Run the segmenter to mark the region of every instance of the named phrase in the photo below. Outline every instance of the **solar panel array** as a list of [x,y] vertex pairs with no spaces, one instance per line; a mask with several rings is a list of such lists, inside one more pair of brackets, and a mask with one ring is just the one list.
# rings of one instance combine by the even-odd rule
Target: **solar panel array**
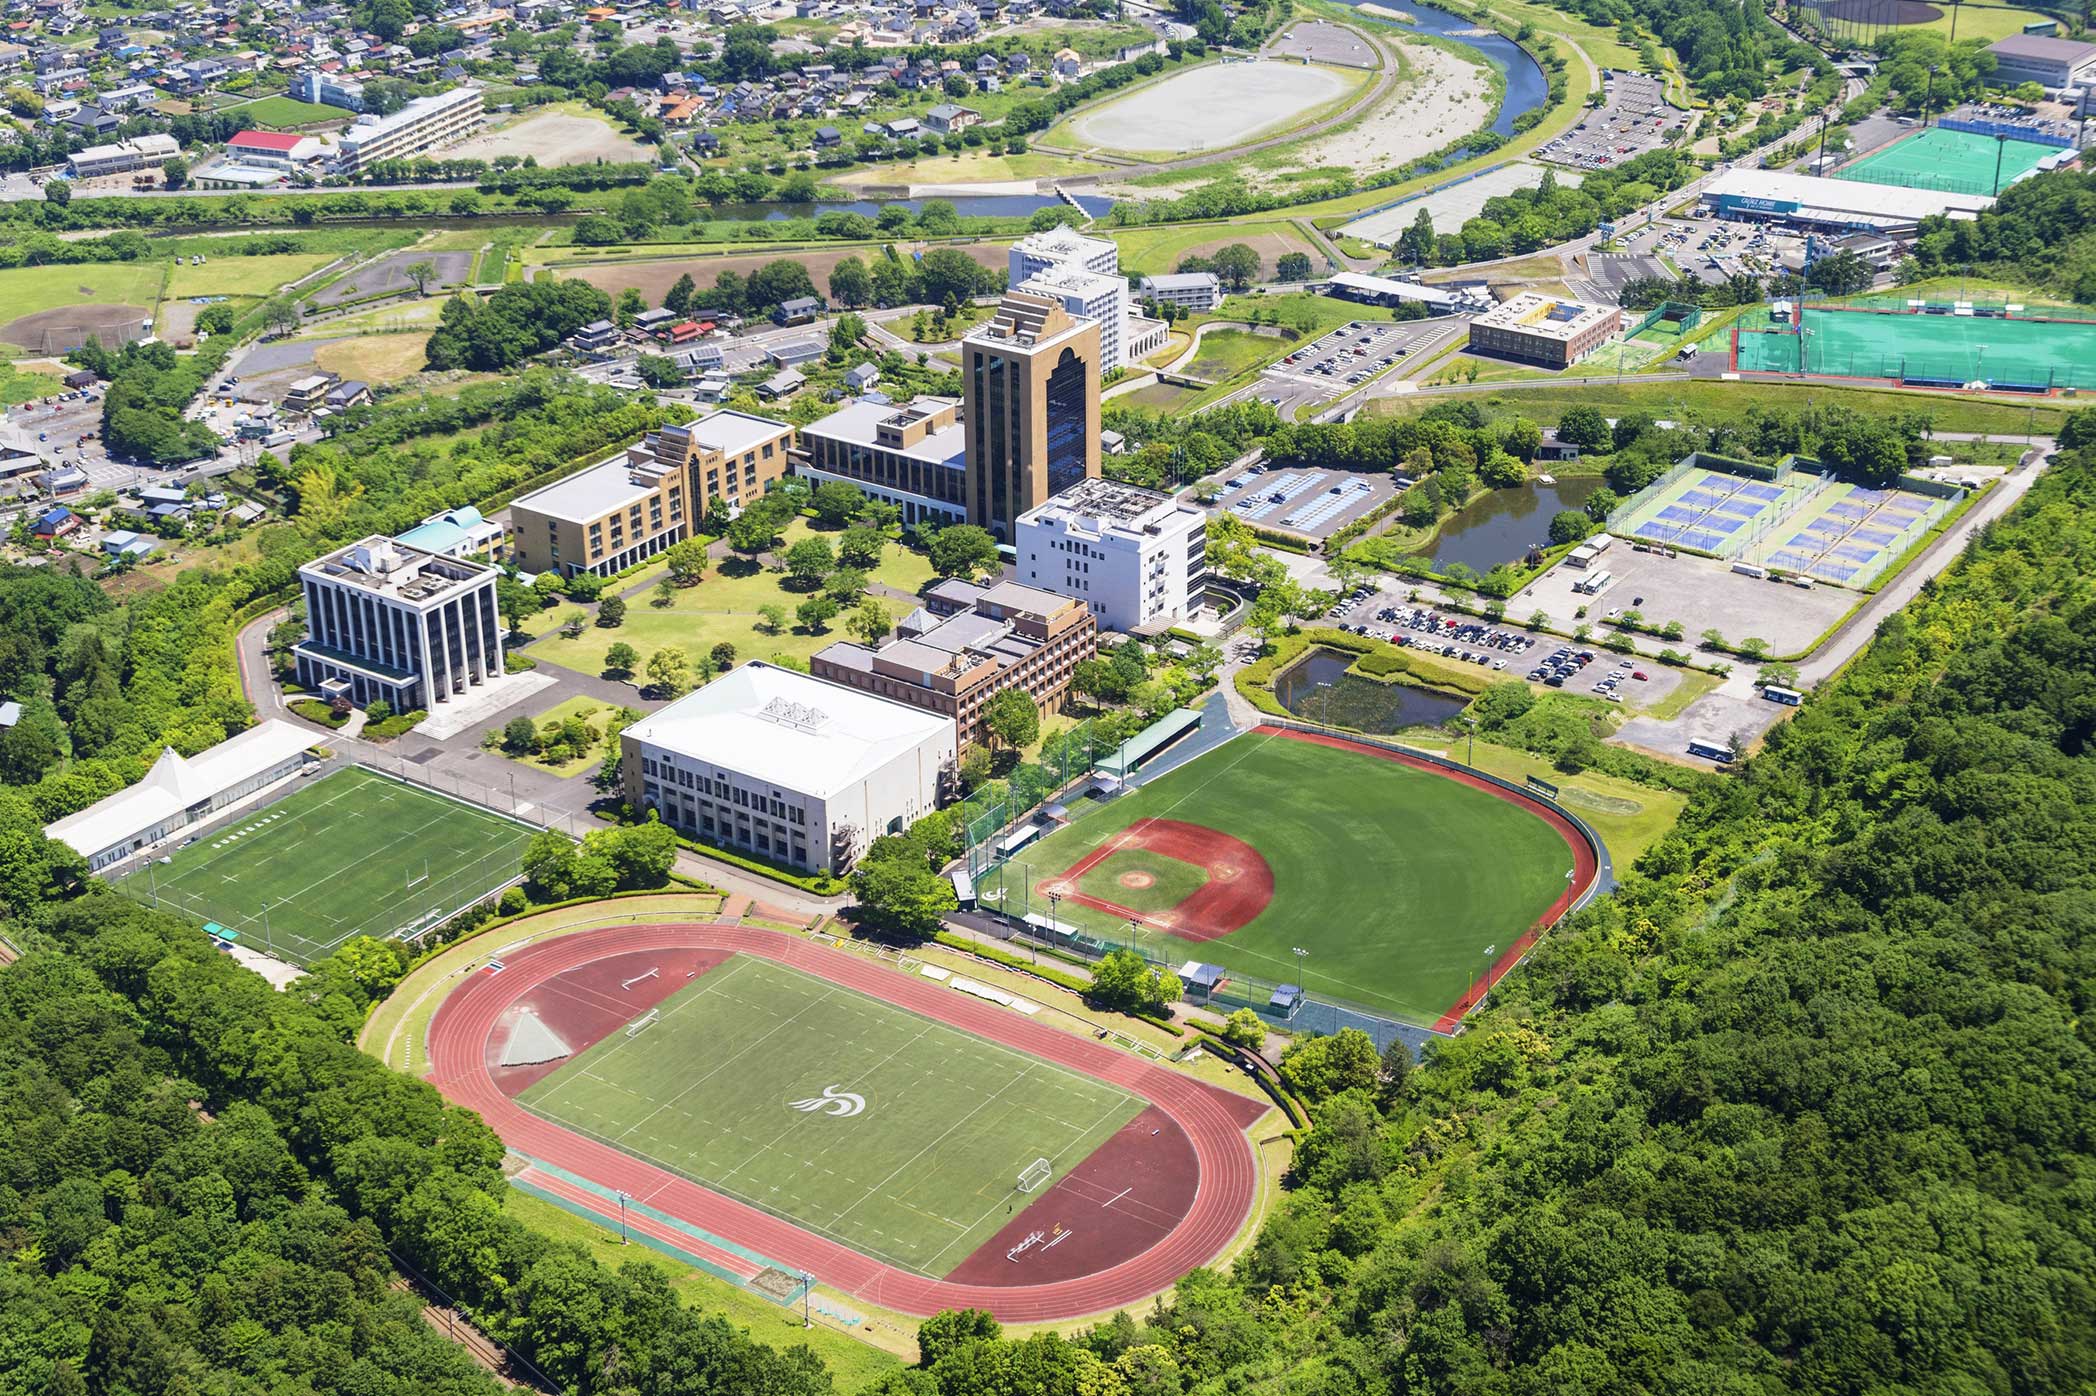
[[1358,503],[1372,492],[1368,484],[1358,480],[1351,480],[1326,491],[1310,503],[1281,519],[1283,526],[1305,531],[1317,528],[1338,514]]
[[1313,487],[1322,476],[1322,472],[1310,471],[1306,472],[1291,472],[1281,475],[1268,486],[1263,486],[1228,505],[1231,511],[1250,521],[1261,520],[1305,491]]

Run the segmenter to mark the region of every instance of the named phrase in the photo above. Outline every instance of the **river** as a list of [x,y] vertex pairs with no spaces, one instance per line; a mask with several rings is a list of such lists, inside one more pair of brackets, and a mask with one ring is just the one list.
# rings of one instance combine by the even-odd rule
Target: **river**
[[[1403,0],[1387,0],[1386,7],[1414,16],[1410,25],[1368,13],[1359,16],[1368,23],[1411,33],[1428,35],[1472,49],[1499,71],[1505,81],[1504,97],[1490,129],[1503,136],[1514,135],[1514,121],[1525,113],[1546,106],[1549,94],[1549,79],[1532,57],[1515,42],[1501,35],[1460,32],[1486,29],[1481,22],[1440,9]],[[1351,7],[1359,0],[1340,0]]]

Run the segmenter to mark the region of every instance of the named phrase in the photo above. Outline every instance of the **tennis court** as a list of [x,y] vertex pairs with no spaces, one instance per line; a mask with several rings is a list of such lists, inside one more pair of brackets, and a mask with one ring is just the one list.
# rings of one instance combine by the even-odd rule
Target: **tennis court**
[[1866,156],[1835,172],[1836,179],[1943,192],[1994,195],[2029,171],[2057,148],[2029,141],[1997,137],[1930,126]]
[[1890,313],[1814,307],[1800,312],[1798,329],[1743,330],[1738,337],[1737,367],[1741,372],[1807,373],[1955,387],[1977,382],[1995,388],[2043,391],[2096,388],[2096,323],[1996,316]]
[[1144,1103],[1125,1091],[806,973],[751,955],[734,955],[519,1094],[518,1101],[535,1113],[879,1260],[938,1278],[953,1272],[1055,1179],[1064,1178],[1139,1114]]
[[1865,587],[1923,537],[1950,506],[1950,501],[1898,489],[1874,489],[1841,481],[1829,481],[1784,529],[1777,530],[1773,544],[1754,558],[1765,565],[1832,583]]
[[1736,557],[1769,533],[1811,489],[1805,481],[1781,484],[1745,478],[1703,467],[1692,467],[1642,498],[1635,498],[1622,521],[1611,520],[1612,531],[1675,547],[1685,547],[1723,557]]
[[538,831],[511,819],[359,767],[348,767],[313,782],[282,800],[249,811],[170,854],[166,865],[152,859],[117,885],[132,897],[236,932],[240,942],[296,963],[308,965],[358,933],[382,937],[447,916],[518,876],[523,848]]

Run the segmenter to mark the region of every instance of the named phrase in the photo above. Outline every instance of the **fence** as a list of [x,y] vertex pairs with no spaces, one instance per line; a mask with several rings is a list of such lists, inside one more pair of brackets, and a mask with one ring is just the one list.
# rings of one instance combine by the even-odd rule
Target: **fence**
[[1936,125],[1941,129],[1995,138],[2013,139],[2055,148],[2072,149],[2075,143],[2071,136],[2010,123],[1976,118],[1944,118],[1937,119]]
[[1644,316],[1629,332],[1624,338],[1634,339],[1645,330],[1664,321],[1673,322],[1679,326],[1673,332],[1678,335],[1684,335],[1700,323],[1703,315],[1701,308],[1694,305],[1668,301],[1662,303]]

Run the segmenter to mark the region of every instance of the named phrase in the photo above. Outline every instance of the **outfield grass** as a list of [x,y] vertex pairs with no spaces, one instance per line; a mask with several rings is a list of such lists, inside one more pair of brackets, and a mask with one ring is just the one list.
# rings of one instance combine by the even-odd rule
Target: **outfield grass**
[[[736,956],[674,995],[639,1034],[616,1033],[526,1090],[518,1099],[531,1110],[875,1258],[937,1278],[950,1272],[1002,1227],[1025,1196],[1016,1190],[1017,1177],[1038,1158],[1048,1158],[1059,1175],[1083,1160],[1142,1108],[1130,1094],[760,957]],[[840,1116],[825,1101],[862,1101],[862,1109]]]
[[[849,637],[838,617],[823,632],[812,632],[791,618],[808,593],[785,590],[782,575],[760,570],[746,575],[730,575],[711,569],[700,584],[678,590],[673,606],[657,609],[646,589],[629,601],[624,624],[614,628],[589,627],[573,641],[554,632],[530,646],[530,656],[590,674],[601,673],[609,646],[622,641],[638,650],[643,661],[658,648],[679,646],[695,664],[722,640],[735,645],[739,659],[775,657],[804,660],[832,642]],[[912,595],[934,576],[924,555],[891,543],[872,579]],[[786,607],[788,625],[776,636],[763,629],[759,608],[769,603]],[[616,585],[622,591],[649,584],[667,568],[652,567]],[[783,551],[811,531],[805,520],[795,520],[787,530],[779,550]],[[889,596],[883,600],[894,617],[901,617],[911,604]],[[545,623],[554,625],[565,606],[545,614]],[[834,544],[837,535],[821,534]]]
[[0,270],[0,326],[16,317],[64,306],[99,304],[133,305],[149,311],[159,303],[168,265],[155,261],[70,264]]
[[[1145,931],[1145,944],[1162,960],[1197,958],[1270,982],[1286,982],[1409,1018],[1431,1021],[1449,1008],[1490,963],[1489,955],[1510,946],[1563,890],[1573,855],[1550,825],[1514,804],[1453,780],[1369,755],[1276,736],[1244,736],[1107,804],[1026,850],[1007,870],[1009,905],[1046,912],[1045,900],[1030,890],[1034,881],[1055,877],[1144,818],[1168,818],[1214,829],[1247,842],[1267,860],[1274,877],[1274,900],[1252,922],[1227,937],[1196,943]],[[1065,899],[1057,919],[1108,940],[1126,940],[1127,923]]]
[[170,864],[151,863],[119,884],[136,898],[238,931],[242,942],[298,963],[311,963],[357,933],[385,937],[435,911],[454,911],[516,875],[523,847],[537,831],[499,815],[353,766],[311,783],[286,798],[252,811],[170,854]]

